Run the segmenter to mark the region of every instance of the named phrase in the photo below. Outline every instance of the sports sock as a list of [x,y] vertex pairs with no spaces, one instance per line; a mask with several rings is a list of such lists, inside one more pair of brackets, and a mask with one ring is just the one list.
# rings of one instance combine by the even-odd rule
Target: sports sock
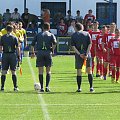
[[39,74],[39,80],[41,87],[42,90],[43,88],[43,75],[41,74]]
[[103,64],[100,64],[100,75],[103,75]]
[[112,78],[115,78],[115,69],[112,69]]
[[98,74],[100,70],[100,65],[101,64],[97,63],[96,68],[96,73]]
[[46,87],[50,86],[49,85],[50,80],[51,76],[51,74],[47,74],[46,77]]
[[93,83],[93,78],[92,74],[88,74],[88,79],[90,86],[91,89],[93,86],[92,87]]
[[109,64],[109,75],[112,71],[111,64]]
[[82,80],[82,77],[81,76],[77,76],[77,81],[78,89],[80,89]]
[[13,84],[16,89],[17,86],[17,76],[16,75],[12,75]]
[[3,89],[5,81],[6,77],[6,75],[2,75],[1,78],[1,86]]
[[103,73],[105,77],[107,74],[107,68],[105,67],[103,67]]
[[94,59],[92,62],[92,74],[94,71]]
[[119,70],[117,68],[116,75],[116,81],[118,81],[119,77]]

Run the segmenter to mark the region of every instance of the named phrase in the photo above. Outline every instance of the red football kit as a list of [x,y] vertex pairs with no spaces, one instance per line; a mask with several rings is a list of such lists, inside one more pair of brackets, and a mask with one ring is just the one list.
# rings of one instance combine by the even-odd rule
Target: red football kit
[[[112,38],[114,39],[110,39],[110,41],[108,45],[109,49],[111,49],[111,57],[110,61],[112,66],[119,68],[120,66],[120,47],[119,49],[120,38],[116,39],[118,38]],[[114,69],[116,68],[112,69],[112,78],[115,79],[115,73],[116,75],[116,81],[120,80],[119,79],[119,74],[120,76],[119,69]]]
[[96,39],[97,37],[100,33],[100,31],[94,32],[96,31],[91,31],[88,33],[90,33],[92,41],[91,54],[92,57],[95,57],[96,55]]
[[120,67],[120,47],[119,49],[120,38],[117,39],[115,38],[111,39],[110,40],[108,46],[109,49],[111,49],[111,61],[113,66]]

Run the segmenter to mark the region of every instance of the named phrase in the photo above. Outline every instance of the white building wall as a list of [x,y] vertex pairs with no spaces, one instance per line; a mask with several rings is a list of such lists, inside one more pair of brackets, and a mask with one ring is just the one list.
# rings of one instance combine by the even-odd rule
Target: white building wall
[[[75,15],[77,10],[80,10],[81,11],[81,15],[84,17],[87,12],[88,14],[88,10],[91,9],[93,10],[93,13],[96,17],[96,2],[106,2],[103,0],[72,0],[72,7],[71,5],[72,13],[73,17]],[[119,16],[120,12],[120,9],[119,8],[120,4],[120,0],[113,0],[113,2],[117,3],[117,25],[120,29],[120,14]]]
[[66,8],[69,9],[69,2],[68,1],[70,0],[27,0],[27,5],[26,5],[28,9],[29,7],[29,12],[37,15],[40,16],[41,12],[41,2],[66,2],[67,4],[66,3]]
[[24,0],[0,0],[0,13],[2,14],[7,10],[5,9],[10,9],[11,14],[13,11],[14,13],[14,8],[18,8],[19,12],[22,13],[23,13],[24,9]]
[[[104,0],[71,0],[72,2],[71,11],[72,9],[72,15],[74,16],[76,15],[76,11],[79,10],[81,11],[81,15],[84,17],[86,13],[87,13],[89,9],[92,9],[93,10],[93,14],[96,15],[96,2],[104,2]],[[7,8],[10,9],[11,12],[15,11],[14,10],[14,8],[18,8],[20,13],[22,14],[24,10],[24,0],[0,0],[0,13],[2,13],[3,14]],[[64,2],[68,3],[66,5],[66,12],[69,8],[69,0],[27,0],[27,8],[29,8],[29,12],[35,14],[39,16],[41,13],[41,8],[40,4],[41,6],[40,2]],[[117,3],[117,24],[120,29],[120,14],[119,16],[120,10],[119,8],[120,4],[120,0],[112,0]]]

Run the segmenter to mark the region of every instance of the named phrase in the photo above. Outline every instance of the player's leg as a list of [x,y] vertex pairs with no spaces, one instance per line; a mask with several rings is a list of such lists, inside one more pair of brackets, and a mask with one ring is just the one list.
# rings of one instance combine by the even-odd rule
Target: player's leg
[[4,88],[6,77],[7,72],[9,68],[9,60],[7,54],[4,54],[3,52],[2,61],[2,69],[1,82],[1,91],[4,91]]
[[82,77],[82,73],[81,69],[77,69],[77,79],[76,77],[77,81],[77,84],[78,88],[77,92],[81,92],[81,87]]
[[12,79],[14,87],[14,91],[18,91],[19,89],[18,90],[17,79],[16,71],[17,59],[16,54],[13,53],[9,55],[10,60],[11,59],[9,63],[10,64],[10,68],[12,75]]
[[94,92],[93,85],[93,81],[92,68],[92,58],[90,57],[88,57],[86,63],[87,71],[88,75],[88,79],[90,86],[90,92]]
[[81,92],[81,88],[82,78],[82,68],[84,61],[79,55],[75,54],[75,67],[77,70],[77,77],[76,75],[78,90],[77,88],[77,92]]
[[116,56],[112,55],[111,57],[111,61],[110,62],[112,71],[111,82],[114,83],[115,83],[115,79],[116,71]]
[[103,79],[106,80],[107,71],[108,63],[109,62],[104,62],[103,69]]
[[117,56],[116,67],[116,83],[119,83],[119,77],[120,73],[119,68],[120,63],[118,62],[120,62],[119,59],[120,61],[119,56]]
[[100,61],[98,57],[96,55],[96,77],[100,77]]
[[37,54],[36,65],[36,67],[38,67],[39,80],[40,84],[40,92],[44,92],[43,85],[43,76],[44,68],[45,64],[44,55],[43,51],[39,51]]
[[24,40],[21,44],[21,59],[20,63],[22,64],[23,55],[24,51]]
[[40,88],[41,86],[40,91],[43,92],[44,92],[43,87],[43,74],[44,68],[42,67],[38,67],[39,76]]
[[51,51],[46,51],[45,56],[45,60],[46,74],[46,87],[45,91],[48,92],[50,92],[49,85],[51,78],[51,72],[52,60],[52,56]]
[[46,67],[46,87],[45,91],[48,92],[50,92],[49,85],[51,78],[51,73],[50,68],[52,67]]

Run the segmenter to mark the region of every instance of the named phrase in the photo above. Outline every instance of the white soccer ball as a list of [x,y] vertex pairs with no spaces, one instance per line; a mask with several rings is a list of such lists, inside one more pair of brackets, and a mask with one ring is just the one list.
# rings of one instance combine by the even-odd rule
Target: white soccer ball
[[40,83],[34,83],[34,89],[36,90],[40,90]]

